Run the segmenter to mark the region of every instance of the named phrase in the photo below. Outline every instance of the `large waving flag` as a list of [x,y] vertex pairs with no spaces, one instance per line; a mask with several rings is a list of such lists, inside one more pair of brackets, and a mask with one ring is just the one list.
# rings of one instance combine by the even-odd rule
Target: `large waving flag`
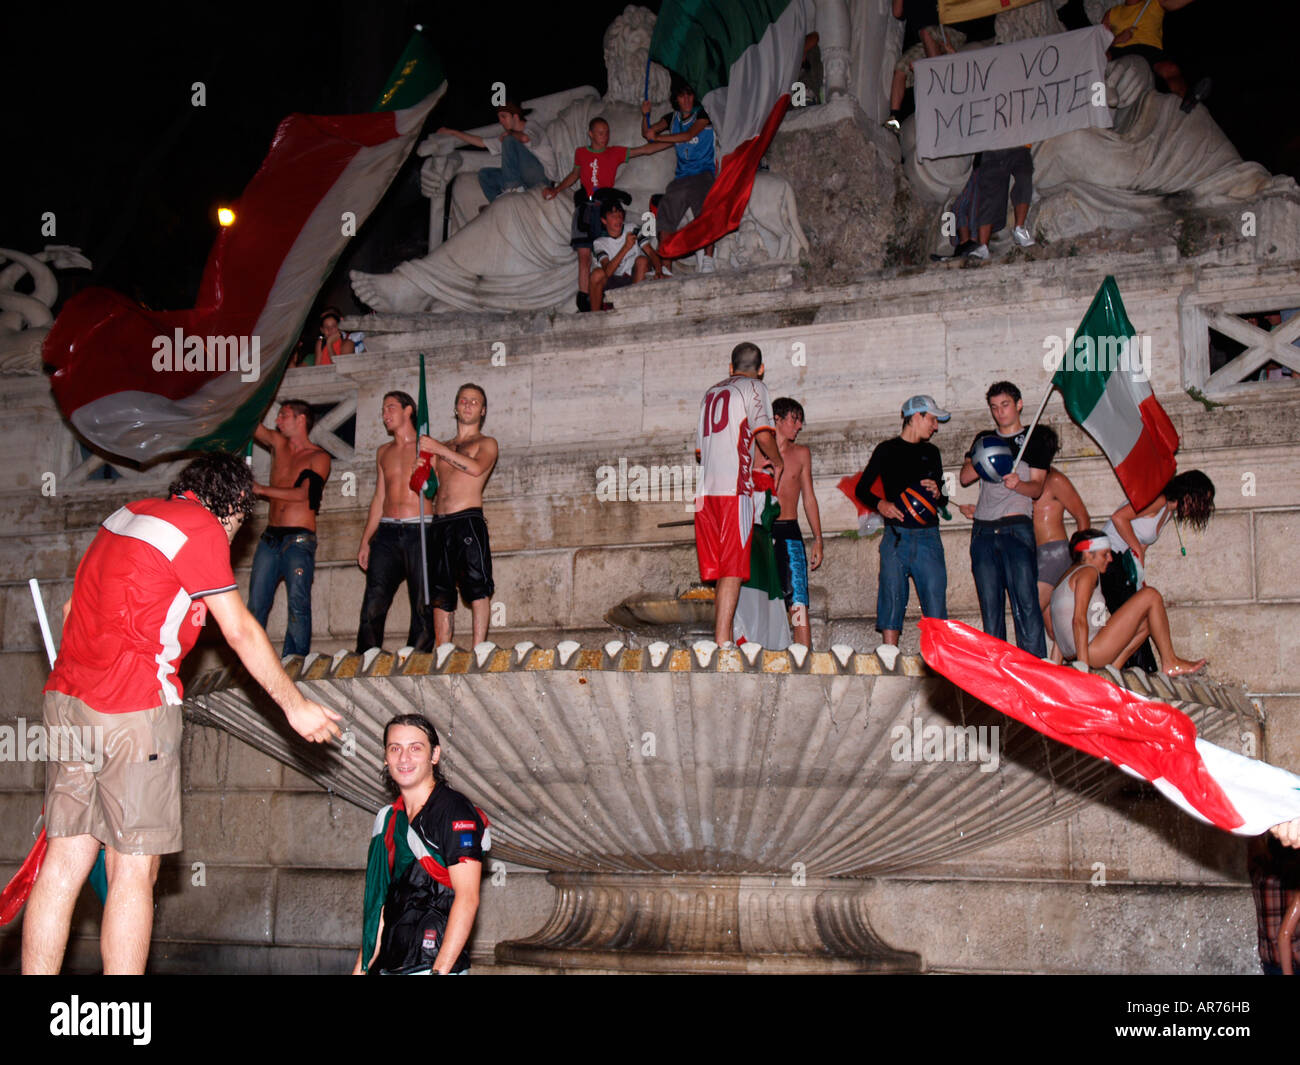
[[1178,432],[1154,396],[1148,377],[1150,367],[1140,359],[1139,339],[1126,314],[1114,277],[1106,276],[1052,380],[1061,391],[1068,414],[1096,440],[1112,464],[1118,478],[1136,512],[1143,509],[1156,498],[1176,471],[1175,453],[1179,444]]
[[236,222],[221,232],[208,259],[194,310],[155,313],[106,288],[87,289],[68,302],[44,342],[44,360],[55,367],[51,388],[64,415],[87,441],[111,456],[143,465],[165,454],[195,450],[242,451],[274,395],[312,303],[349,239],[375,208],[408,155],[428,114],[447,87],[440,65],[422,36],[412,37],[373,113],[341,116],[291,115],[280,123],[266,157],[235,206]]
[[1124,771],[1151,782],[1164,796],[1194,817],[1239,835],[1257,835],[1276,825],[1300,817],[1300,777],[1272,765],[1234,753],[1198,738],[1194,722],[1177,709],[1123,689],[1101,676],[1050,663],[959,622],[921,618],[921,654],[928,665],[983,702],[1058,741],[1113,763]]
[[737,228],[749,199],[757,168],[790,103],[791,87],[801,66],[805,40],[814,20],[811,0],[666,0],[658,17],[650,47],[650,58],[681,76],[693,89],[712,120],[720,162],[717,175],[697,219],[664,239],[660,250],[667,258],[677,258],[713,242]]

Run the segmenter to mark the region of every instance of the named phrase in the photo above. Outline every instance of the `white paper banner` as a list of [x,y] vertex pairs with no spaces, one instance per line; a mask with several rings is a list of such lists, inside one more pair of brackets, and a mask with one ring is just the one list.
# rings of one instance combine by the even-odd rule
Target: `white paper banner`
[[914,66],[918,155],[922,158],[952,156],[1031,144],[1074,129],[1112,126],[1112,113],[1105,103],[1105,51],[1113,37],[1105,27],[1096,27],[917,61]]

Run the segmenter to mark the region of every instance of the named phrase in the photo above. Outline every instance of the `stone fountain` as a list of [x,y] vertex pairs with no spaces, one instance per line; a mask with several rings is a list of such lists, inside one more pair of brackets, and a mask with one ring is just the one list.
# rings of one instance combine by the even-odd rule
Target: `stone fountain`
[[[874,932],[864,903],[863,878],[952,857],[1069,816],[1086,802],[1109,795],[1124,779],[1118,771],[999,715],[907,656],[890,669],[877,657],[845,647],[814,653],[672,648],[663,643],[635,649],[613,640],[602,648],[481,645],[472,653],[445,648],[434,654],[348,653],[293,661],[290,671],[309,695],[340,710],[348,723],[344,745],[314,751],[284,732],[247,677],[235,669],[205,674],[192,683],[186,709],[196,721],[222,727],[369,811],[387,802],[378,782],[384,723],[396,713],[425,713],[441,730],[456,785],[487,812],[493,823],[493,855],[546,870],[559,893],[545,926],[525,939],[497,944],[498,962],[605,971],[857,972],[922,970],[920,955],[884,944]],[[1112,680],[1184,708],[1210,741],[1258,728],[1258,716],[1241,694],[1200,681],[1111,672]]]

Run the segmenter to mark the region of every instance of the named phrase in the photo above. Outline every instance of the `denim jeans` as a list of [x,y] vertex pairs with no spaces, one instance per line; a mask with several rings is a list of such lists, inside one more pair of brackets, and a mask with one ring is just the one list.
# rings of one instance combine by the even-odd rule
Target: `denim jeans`
[[908,577],[915,582],[922,613],[926,617],[946,619],[946,565],[939,527],[921,529],[886,526],[882,531],[877,603],[877,631],[900,631],[909,597]]
[[973,528],[970,549],[972,568],[985,633],[1002,640],[1006,638],[1005,615],[1005,596],[1010,596],[1017,646],[1041,658],[1047,657],[1045,631],[1037,594],[1037,562],[1035,538],[1032,523],[1027,520],[1005,524],[977,521]]
[[532,152],[513,137],[506,137],[502,143],[501,167],[482,168],[478,172],[478,178],[481,189],[490,203],[508,189],[520,186],[531,188],[547,184],[547,180],[542,164]]
[[[410,612],[410,624],[406,643],[421,652],[432,648],[435,636],[432,606],[423,605],[423,580],[421,572],[420,523],[381,522],[371,539],[365,589],[358,628],[357,651],[361,653],[370,648],[383,646],[387,614],[399,585],[406,580]],[[431,546],[430,525],[425,523],[425,533]]]
[[311,590],[314,576],[314,565],[317,540],[313,532],[295,532],[283,535],[269,530],[260,538],[254,557],[250,579],[248,606],[255,619],[265,628],[279,582],[284,581],[287,594],[288,617],[282,655],[305,655],[309,652],[312,628]]

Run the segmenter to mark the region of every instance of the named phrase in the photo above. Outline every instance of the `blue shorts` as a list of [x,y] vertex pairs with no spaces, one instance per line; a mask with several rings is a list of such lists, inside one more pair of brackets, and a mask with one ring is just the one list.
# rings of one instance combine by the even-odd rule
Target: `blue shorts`
[[772,534],[779,578],[786,606],[793,613],[795,606],[803,606],[805,613],[809,603],[807,561],[805,547],[797,519],[777,520],[773,525]]

